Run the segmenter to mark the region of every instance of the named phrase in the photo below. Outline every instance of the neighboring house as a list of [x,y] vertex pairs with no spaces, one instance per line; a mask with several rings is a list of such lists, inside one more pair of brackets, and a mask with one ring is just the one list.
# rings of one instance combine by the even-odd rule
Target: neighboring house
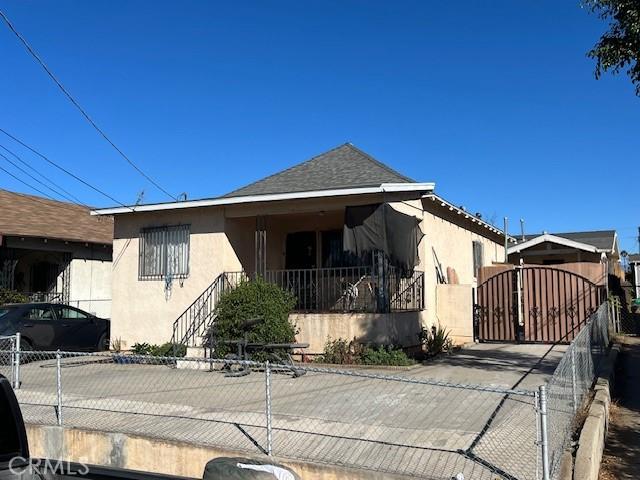
[[[283,171],[216,198],[97,210],[94,214],[115,216],[113,282],[112,338],[120,338],[128,348],[135,342],[161,343],[171,339],[197,347],[207,326],[212,322],[215,302],[221,293],[254,273],[293,292],[298,301],[291,318],[301,330],[297,341],[310,343],[309,353],[320,353],[328,337],[384,343],[417,344],[420,328],[440,322],[451,328],[457,342],[472,341],[472,292],[480,266],[505,261],[503,232],[434,194],[434,183],[419,183],[395,171],[348,143]],[[385,247],[367,248],[377,242],[383,242]]]
[[12,289],[26,294],[34,301],[64,302],[103,317],[110,316],[111,300],[111,288],[113,221],[110,217],[92,217],[88,208],[76,204],[54,201],[39,197],[0,190],[0,288]]
[[582,275],[594,282],[601,285],[607,285],[607,275],[615,275],[623,279],[623,273],[621,269],[617,235],[614,230],[594,231],[559,233],[552,234],[545,232],[538,235],[528,235],[516,238],[517,243],[509,247],[508,252],[509,263],[518,264],[523,263],[531,265],[563,266],[558,268],[566,269]]
[[633,282],[635,294],[635,298],[640,298],[640,254],[632,254],[628,256],[629,264],[631,268],[633,276]]

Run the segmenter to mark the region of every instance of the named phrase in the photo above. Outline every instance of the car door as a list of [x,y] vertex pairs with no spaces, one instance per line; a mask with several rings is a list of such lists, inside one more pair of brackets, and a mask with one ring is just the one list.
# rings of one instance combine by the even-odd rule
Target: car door
[[54,350],[59,348],[59,342],[61,334],[61,326],[57,321],[52,310],[48,304],[29,306],[22,315],[19,324],[19,331],[24,338],[29,341],[34,349],[43,350]]
[[65,305],[58,305],[53,307],[57,318],[61,324],[63,329],[62,346],[59,348],[70,350],[87,350],[94,349],[98,341],[98,337],[103,332],[99,332],[99,325],[95,318],[91,315],[81,310]]

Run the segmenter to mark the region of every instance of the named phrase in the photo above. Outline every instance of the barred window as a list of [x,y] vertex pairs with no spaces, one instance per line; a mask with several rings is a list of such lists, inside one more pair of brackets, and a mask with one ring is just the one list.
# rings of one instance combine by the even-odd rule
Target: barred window
[[478,241],[472,241],[473,249],[473,262],[474,276],[478,276],[479,269],[483,267],[483,256],[484,258],[483,249],[483,244]]
[[147,228],[142,230],[140,234],[139,269],[139,279],[162,279],[167,277],[178,278],[187,278],[189,271],[189,249],[190,225],[178,225],[174,226]]

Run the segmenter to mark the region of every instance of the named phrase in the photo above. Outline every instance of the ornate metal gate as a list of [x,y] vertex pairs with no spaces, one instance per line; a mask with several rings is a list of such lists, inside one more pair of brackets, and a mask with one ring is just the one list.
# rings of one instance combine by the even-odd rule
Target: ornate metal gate
[[567,343],[571,341],[590,316],[605,299],[606,292],[604,287],[595,284],[586,278],[571,272],[551,267],[537,266],[515,267],[492,276],[477,288],[474,310],[474,332],[478,341]]

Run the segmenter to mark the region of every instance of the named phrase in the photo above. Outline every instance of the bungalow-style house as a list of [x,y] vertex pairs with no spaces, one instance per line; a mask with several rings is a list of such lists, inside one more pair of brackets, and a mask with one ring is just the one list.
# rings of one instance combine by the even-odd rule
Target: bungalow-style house
[[508,248],[508,259],[510,263],[515,264],[525,263],[531,265],[552,265],[558,268],[566,269],[582,275],[599,285],[606,285],[608,275],[614,275],[623,278],[622,274],[617,236],[613,229],[603,231],[592,231],[561,233],[550,234],[546,232],[536,235],[527,235],[517,238],[515,243]]
[[346,144],[222,196],[213,198],[97,210],[93,214],[114,216],[114,246],[112,338],[119,338],[126,348],[137,342],[161,343],[171,340],[196,347],[201,343],[201,337],[215,318],[215,302],[223,292],[245,278],[257,275],[292,292],[298,300],[291,318],[300,330],[297,341],[310,343],[308,353],[321,353],[327,338],[357,339],[370,342],[416,345],[421,327],[440,323],[449,328],[457,342],[472,341],[472,292],[480,266],[505,261],[504,232],[436,195],[433,183],[419,183],[393,170],[352,145]]
[[113,221],[110,217],[96,217],[90,215],[90,209],[83,206],[4,190],[0,190],[0,288],[18,291],[25,294],[33,301],[41,301],[65,303],[102,317],[109,317],[111,306],[111,288]]

